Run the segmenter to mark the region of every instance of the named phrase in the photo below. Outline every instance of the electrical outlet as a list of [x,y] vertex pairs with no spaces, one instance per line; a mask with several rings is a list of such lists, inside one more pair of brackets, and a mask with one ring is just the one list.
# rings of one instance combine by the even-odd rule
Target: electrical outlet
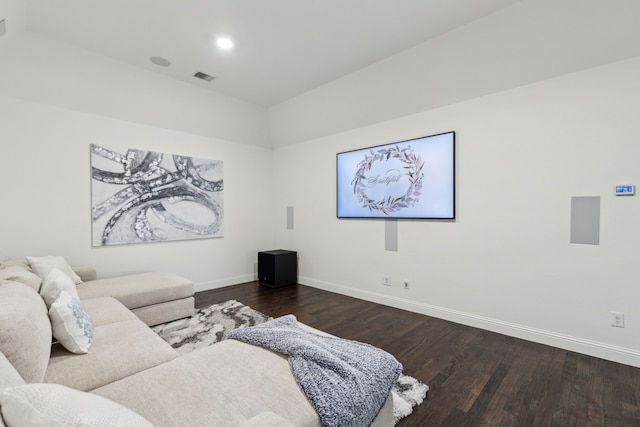
[[408,280],[405,279],[404,282],[404,289],[409,289],[409,284]]
[[624,313],[611,311],[613,312],[610,312],[611,316],[611,326],[617,327],[624,328]]
[[388,276],[383,276],[382,283],[385,286],[391,286],[391,278]]

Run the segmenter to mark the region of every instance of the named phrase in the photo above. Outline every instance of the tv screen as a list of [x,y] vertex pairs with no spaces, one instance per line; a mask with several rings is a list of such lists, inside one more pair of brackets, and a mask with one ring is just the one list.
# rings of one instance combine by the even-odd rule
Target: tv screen
[[417,219],[455,219],[455,131],[340,153],[337,154],[337,218],[394,218]]

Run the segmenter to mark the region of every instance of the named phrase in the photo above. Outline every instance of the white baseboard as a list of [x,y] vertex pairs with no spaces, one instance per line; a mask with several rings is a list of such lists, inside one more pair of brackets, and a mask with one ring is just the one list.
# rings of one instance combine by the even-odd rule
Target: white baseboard
[[409,300],[322,281],[307,277],[299,277],[299,283],[309,286],[361,299],[462,324],[514,337],[592,356],[640,368],[640,351],[549,331],[464,312]]
[[221,288],[233,285],[251,282],[258,279],[252,273],[247,275],[239,276],[212,281],[194,283],[194,291],[198,292]]

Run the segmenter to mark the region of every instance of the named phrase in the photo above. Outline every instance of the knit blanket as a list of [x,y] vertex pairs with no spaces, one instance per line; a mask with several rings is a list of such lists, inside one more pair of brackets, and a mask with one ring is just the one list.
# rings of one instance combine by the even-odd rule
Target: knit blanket
[[381,410],[402,370],[402,365],[389,353],[365,343],[328,336],[323,336],[301,329],[294,315],[287,315],[256,326],[231,331],[228,338],[259,346],[288,355],[292,372],[302,390],[318,414],[323,425],[327,427],[350,426],[369,426]]

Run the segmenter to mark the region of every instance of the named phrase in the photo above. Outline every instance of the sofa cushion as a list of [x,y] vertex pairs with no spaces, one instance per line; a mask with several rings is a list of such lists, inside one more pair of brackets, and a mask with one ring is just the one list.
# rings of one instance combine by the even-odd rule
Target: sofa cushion
[[60,384],[81,390],[88,391],[176,358],[178,354],[173,348],[152,331],[139,319],[120,322],[105,324],[94,328],[94,337],[91,350],[88,354],[79,355],[71,353],[58,344],[53,346],[49,365],[43,382]]
[[25,382],[18,372],[9,361],[1,351],[0,354],[0,393],[6,388],[20,385],[25,384]]
[[51,325],[45,304],[39,294],[32,288],[18,282],[0,281],[0,350],[17,370],[26,382],[43,382],[51,350],[52,334]]
[[93,340],[94,332],[94,327],[91,318],[77,298],[70,295],[64,290],[59,293],[58,297],[51,305],[49,312],[51,323],[53,337],[57,339],[61,345],[71,352],[81,354],[88,353],[90,347]]
[[37,275],[30,270],[19,265],[8,265],[0,269],[0,280],[4,280],[13,281],[17,282],[22,283],[32,288],[38,292],[40,289],[42,283],[42,279]]
[[121,405],[102,397],[54,384],[45,384],[35,383],[5,389],[0,395],[0,401],[3,417],[8,427],[37,426],[109,426],[154,427],[151,423],[141,416]]
[[[6,358],[3,353],[0,352],[0,393],[2,393],[5,388],[9,387],[13,387],[25,384],[23,379],[11,364]],[[3,421],[1,413],[1,404],[0,407],[0,427],[6,427],[6,425]]]
[[[159,426],[184,425],[239,425],[265,411],[274,412],[296,426],[321,426],[319,417],[300,389],[292,374],[285,356],[254,346],[233,340],[227,340],[211,346],[188,353],[174,360],[100,388],[94,392],[127,406]],[[201,409],[211,407],[210,412]]]
[[131,320],[138,320],[135,314],[114,298],[110,297],[102,297],[98,298],[86,299],[81,301],[85,309],[90,316],[93,322],[94,328],[100,326],[107,324]]
[[[6,358],[3,353],[0,352],[0,393],[8,387],[13,387],[25,384],[23,379],[11,364]],[[0,404],[0,427],[6,427],[3,421],[1,414],[2,410]]]
[[44,279],[40,290],[40,294],[48,308],[50,308],[52,304],[58,297],[61,291],[66,291],[71,296],[79,300],[79,297],[76,289],[76,285],[69,276],[58,269],[54,267]]
[[189,298],[184,298],[132,309],[131,310],[137,317],[149,326],[154,326],[162,323],[166,323],[174,320],[193,316],[195,312],[195,301],[194,297],[187,297]]
[[81,300],[91,298],[110,296],[114,297],[124,304],[127,308],[132,309],[193,296],[193,284],[190,280],[175,274],[159,272],[144,273],[97,280],[80,284],[77,288]]
[[295,426],[282,417],[272,412],[262,412],[240,425],[240,427],[295,427]]
[[69,276],[77,284],[82,283],[81,279],[73,270],[67,262],[62,256],[49,256],[39,257],[27,256],[27,259],[34,272],[44,280],[52,269],[56,268]]
[[[320,426],[319,417],[299,387],[292,373],[286,356],[235,340],[227,340],[208,347],[188,353],[176,359],[94,390],[93,392],[125,405],[159,426],[188,425],[239,425],[265,412],[273,412],[295,426],[305,427]],[[393,404],[391,394],[371,427],[393,426]]]

